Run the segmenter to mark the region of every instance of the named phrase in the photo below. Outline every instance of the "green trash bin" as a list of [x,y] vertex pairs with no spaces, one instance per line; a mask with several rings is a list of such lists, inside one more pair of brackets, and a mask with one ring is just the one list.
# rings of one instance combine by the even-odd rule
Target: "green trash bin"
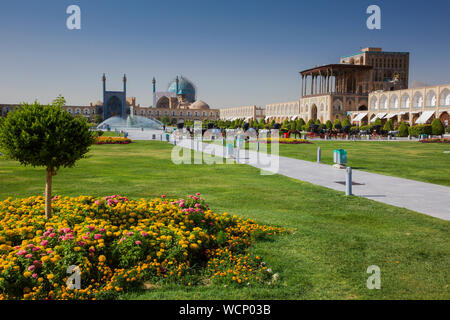
[[347,151],[343,149],[337,149],[333,151],[333,157],[334,163],[339,164],[345,165],[347,162]]

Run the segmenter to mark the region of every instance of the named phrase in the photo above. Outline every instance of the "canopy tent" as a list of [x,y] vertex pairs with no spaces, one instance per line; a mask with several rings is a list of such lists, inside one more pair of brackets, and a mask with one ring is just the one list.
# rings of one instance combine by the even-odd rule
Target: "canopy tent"
[[424,111],[417,120],[416,123],[417,124],[424,124],[432,117],[435,112],[436,111]]
[[265,118],[266,122],[270,117],[271,116],[266,116]]
[[295,119],[299,116],[296,115],[292,117],[291,116],[291,120],[297,120]]
[[385,119],[390,119],[398,115],[398,113],[389,113],[391,114],[387,114],[385,117]]
[[357,114],[357,116],[352,120],[355,122],[360,122],[363,118],[367,116],[368,113],[367,112],[365,113],[361,113]]
[[377,118],[381,120],[386,114],[387,113],[379,113],[370,121],[371,123],[375,122],[375,121]]

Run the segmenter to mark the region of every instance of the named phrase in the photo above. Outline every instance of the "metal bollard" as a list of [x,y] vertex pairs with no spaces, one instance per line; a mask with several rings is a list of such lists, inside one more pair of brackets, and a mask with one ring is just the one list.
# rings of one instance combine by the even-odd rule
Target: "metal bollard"
[[317,150],[317,162],[320,163],[321,163],[321,147],[319,146]]
[[160,136],[160,141],[162,141],[162,133]]
[[352,195],[352,169],[351,167],[347,167],[346,172],[346,196],[348,196]]
[[260,147],[260,143],[258,139],[257,144],[257,150],[259,153]]

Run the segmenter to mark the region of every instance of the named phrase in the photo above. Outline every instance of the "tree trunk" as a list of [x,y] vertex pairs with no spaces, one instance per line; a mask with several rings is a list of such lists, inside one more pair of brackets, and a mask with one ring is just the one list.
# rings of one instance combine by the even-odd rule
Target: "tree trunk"
[[51,201],[52,185],[52,178],[54,174],[53,168],[47,167],[46,172],[46,180],[45,201],[45,215],[47,220],[51,218],[52,214],[52,205]]

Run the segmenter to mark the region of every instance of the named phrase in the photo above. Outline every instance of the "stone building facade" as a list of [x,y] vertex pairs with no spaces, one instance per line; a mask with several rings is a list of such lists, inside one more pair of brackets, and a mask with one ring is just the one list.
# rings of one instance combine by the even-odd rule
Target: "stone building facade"
[[219,110],[220,115],[220,119],[225,121],[228,120],[232,121],[237,119],[252,120],[256,119],[257,120],[264,118],[264,109],[253,105],[251,106],[243,106],[237,107],[223,108]]
[[371,81],[370,84],[369,91],[384,90],[399,90],[408,88],[409,70],[409,52],[386,52],[382,51],[382,48],[365,48],[355,54],[340,58],[340,64],[361,65],[371,66],[370,77]]
[[450,84],[436,86],[431,86],[401,90],[387,91],[376,91],[369,94],[369,109],[366,111],[357,111],[351,112],[353,122],[366,124],[374,121],[377,117],[384,121],[391,119],[394,123],[403,121],[411,125],[429,123],[435,118],[439,118],[446,127],[450,122]]

